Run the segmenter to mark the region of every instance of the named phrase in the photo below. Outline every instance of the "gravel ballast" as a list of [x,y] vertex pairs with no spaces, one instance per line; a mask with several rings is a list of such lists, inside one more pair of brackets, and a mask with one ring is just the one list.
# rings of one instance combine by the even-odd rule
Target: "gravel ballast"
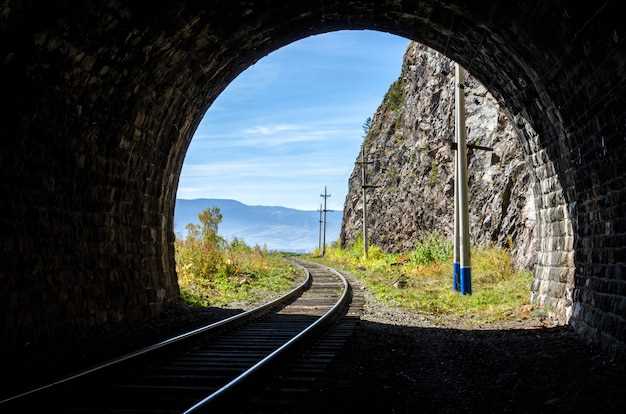
[[447,413],[472,412],[586,412],[592,409],[596,412],[626,412],[626,373],[622,358],[608,355],[588,345],[566,326],[556,326],[552,321],[535,318],[508,321],[472,329],[463,328],[463,321],[448,320],[443,327],[427,316],[386,305],[377,300],[352,277],[348,274],[354,289],[361,289],[365,300],[362,316],[353,338],[331,366],[320,386],[319,393],[310,404],[311,412],[367,412],[394,413],[437,412]]

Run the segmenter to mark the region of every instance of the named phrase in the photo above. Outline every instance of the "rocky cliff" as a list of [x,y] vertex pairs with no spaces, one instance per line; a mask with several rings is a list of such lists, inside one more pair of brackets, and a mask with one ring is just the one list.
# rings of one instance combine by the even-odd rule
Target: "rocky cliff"
[[[434,230],[451,237],[453,233],[453,154],[448,143],[454,135],[454,63],[444,56],[420,44],[411,43],[406,52],[400,77],[390,87],[382,103],[372,118],[371,126],[364,140],[366,157],[376,162],[367,166],[368,183],[381,186],[369,191],[367,200],[371,241],[388,251],[410,250],[422,234]],[[535,219],[532,176],[525,163],[523,149],[505,112],[487,90],[469,74],[466,79],[465,98],[467,114],[468,142],[493,147],[493,152],[469,151],[469,179],[471,236],[474,243],[485,245],[492,244],[511,248],[516,266],[531,267],[535,262],[534,245]],[[362,214],[360,167],[356,166],[349,180],[349,191],[346,198],[341,236],[341,244],[348,244],[360,234]]]

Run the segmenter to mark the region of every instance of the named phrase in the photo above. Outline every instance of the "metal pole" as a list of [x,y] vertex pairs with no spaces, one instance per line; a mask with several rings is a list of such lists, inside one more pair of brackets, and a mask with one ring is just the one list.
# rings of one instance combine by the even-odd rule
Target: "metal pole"
[[456,64],[455,76],[456,78],[456,86],[455,101],[456,117],[457,156],[456,156],[458,200],[458,225],[460,244],[459,242],[460,292],[463,294],[471,294],[472,290],[471,285],[471,262],[469,232],[468,191],[467,166],[467,153],[465,123],[464,84],[465,75],[464,70],[459,64]]
[[365,153],[363,144],[361,148],[361,166],[362,200],[363,203],[362,208],[362,223],[363,241],[364,255],[366,259],[368,256],[368,243],[367,220],[367,212],[366,189]]

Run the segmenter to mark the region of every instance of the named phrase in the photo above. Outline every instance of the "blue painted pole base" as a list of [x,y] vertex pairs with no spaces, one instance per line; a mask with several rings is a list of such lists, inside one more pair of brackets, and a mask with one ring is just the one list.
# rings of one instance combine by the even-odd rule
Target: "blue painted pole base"
[[454,262],[453,265],[453,287],[454,291],[460,291],[460,265],[458,262]]
[[471,274],[471,267],[460,267],[460,290],[461,294],[466,295],[472,295]]

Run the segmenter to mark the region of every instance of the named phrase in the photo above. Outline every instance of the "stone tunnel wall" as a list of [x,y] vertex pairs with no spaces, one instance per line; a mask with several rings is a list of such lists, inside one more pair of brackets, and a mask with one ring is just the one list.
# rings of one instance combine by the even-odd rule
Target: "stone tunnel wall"
[[[174,265],[172,215],[178,178],[189,140],[207,107],[233,78],[269,52],[308,35],[342,29],[373,29],[391,32],[424,43],[464,65],[510,113],[527,136],[528,153],[541,180],[539,214],[542,228],[535,300],[562,310],[564,321],[571,300],[571,324],[586,337],[616,350],[626,344],[626,197],[624,163],[626,124],[626,31],[617,2],[510,2],[333,0],[277,1],[218,1],[210,4],[188,0],[161,2],[98,0],[87,2],[30,2],[6,0],[0,2],[0,83],[5,110],[0,125],[0,210],[0,282],[0,329],[4,350],[68,326],[77,328],[117,319],[147,319],[178,294]],[[572,297],[562,295],[573,282]]]
[[532,167],[534,188],[533,190],[536,216],[536,238],[537,254],[534,272],[534,280],[531,290],[531,300],[534,304],[545,307],[554,318],[564,324],[569,322],[573,311],[573,300],[575,267],[574,254],[574,235],[569,211],[572,206],[568,204],[555,167],[541,147],[538,135],[521,115],[514,116],[514,125],[525,146],[526,160]]

